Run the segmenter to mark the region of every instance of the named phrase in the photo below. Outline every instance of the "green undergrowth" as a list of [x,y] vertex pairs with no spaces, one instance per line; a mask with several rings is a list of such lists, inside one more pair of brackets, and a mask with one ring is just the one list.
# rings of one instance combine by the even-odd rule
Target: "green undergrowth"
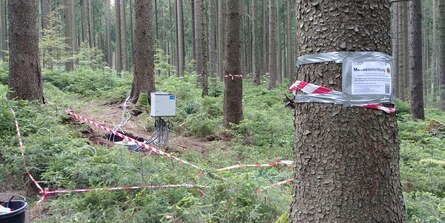
[[[10,107],[16,110],[26,148],[26,160],[32,174],[46,188],[51,190],[146,185],[182,184],[187,183],[201,186],[197,188],[164,189],[160,190],[148,189],[129,191],[97,191],[76,194],[54,195],[42,204],[44,208],[36,222],[266,222],[285,221],[291,198],[291,184],[260,191],[266,186],[292,177],[292,169],[285,167],[261,168],[248,168],[216,173],[215,169],[239,163],[266,163],[282,159],[293,160],[293,112],[285,107],[283,101],[287,85],[281,85],[275,90],[269,91],[264,83],[259,87],[245,81],[243,102],[244,110],[244,120],[230,130],[223,129],[223,84],[210,77],[209,96],[202,98],[197,75],[188,74],[184,78],[156,76],[156,87],[158,91],[171,92],[177,96],[177,116],[170,119],[173,131],[185,137],[198,137],[207,139],[205,152],[195,148],[173,149],[171,153],[203,168],[209,172],[202,172],[183,164],[155,154],[135,153],[123,147],[108,148],[91,144],[80,132],[88,131],[89,125],[72,126],[67,121],[66,108],[82,109],[90,100],[113,101],[126,99],[132,80],[130,73],[117,78],[109,69],[97,70],[81,69],[68,73],[63,73],[44,70],[43,74],[46,105],[18,101],[6,101],[7,70],[4,64],[0,64],[0,159],[0,180],[0,187],[18,191],[29,190],[28,198],[31,208],[39,197],[37,190],[28,180],[23,169],[23,160],[20,154]],[[399,112],[398,116],[401,142],[400,157],[401,180],[404,192],[408,222],[445,222],[445,133],[441,126],[445,125],[445,114],[435,109],[427,109],[425,121],[413,121],[409,116],[409,105],[398,101]]]

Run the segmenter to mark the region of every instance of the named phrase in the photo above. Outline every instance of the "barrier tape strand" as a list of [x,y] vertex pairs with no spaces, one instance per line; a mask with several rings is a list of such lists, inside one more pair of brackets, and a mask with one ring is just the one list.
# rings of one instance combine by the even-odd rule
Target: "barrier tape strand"
[[218,172],[223,171],[239,168],[250,167],[272,167],[276,166],[281,165],[291,166],[294,162],[289,160],[281,160],[279,161],[278,161],[266,164],[258,164],[260,163],[254,164],[239,164],[223,168],[217,169]]

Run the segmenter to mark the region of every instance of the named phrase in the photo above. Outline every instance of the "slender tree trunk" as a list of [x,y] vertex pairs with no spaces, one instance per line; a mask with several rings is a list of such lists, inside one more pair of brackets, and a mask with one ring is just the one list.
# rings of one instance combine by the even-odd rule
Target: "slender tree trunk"
[[[290,210],[290,222],[404,222],[404,210],[399,168],[399,144],[396,115],[363,108],[354,108],[322,103],[297,103],[295,113],[295,137],[294,150],[295,172],[294,194]],[[361,10],[364,6],[361,1],[352,0],[336,1],[324,0],[313,2],[298,0],[297,21],[302,30],[298,34],[299,56],[317,53],[343,51],[373,51],[391,53],[389,2],[385,0],[375,0],[364,14]],[[336,63],[304,64],[299,70],[298,75],[299,79],[341,91],[341,65]],[[343,24],[354,24],[360,26],[360,33]]]
[[398,77],[399,75],[398,82],[399,90],[398,95],[400,99],[405,101],[406,100],[405,87],[405,64],[405,42],[406,36],[404,22],[405,15],[403,9],[403,5],[401,5],[405,3],[395,3],[398,5],[399,17],[399,35],[398,33],[399,41],[399,65],[398,72],[399,70]]
[[410,4],[410,19],[411,23],[410,36],[411,43],[410,56],[410,65],[411,87],[411,113],[414,119],[418,119],[425,120],[424,113],[423,84],[422,71],[422,43],[421,12],[421,0],[412,0]]
[[200,2],[200,20],[201,20],[200,24],[201,28],[200,32],[201,36],[200,35],[201,48],[202,62],[201,67],[202,65],[201,75],[202,97],[208,96],[208,74],[207,63],[208,59],[207,44],[207,16],[206,1],[202,0]]
[[81,0],[81,11],[82,29],[82,42],[85,42],[89,44],[88,42],[89,38],[88,33],[89,28],[88,25],[88,0]]
[[109,67],[112,67],[113,62],[112,61],[113,57],[112,59],[111,39],[111,17],[110,6],[111,8],[110,0],[105,0],[105,15],[106,41],[106,57],[107,63]]
[[118,74],[119,75],[121,74],[122,68],[122,51],[121,24],[122,24],[121,21],[120,13],[121,9],[121,0],[115,0],[115,22],[116,42],[116,46],[115,53],[116,51],[115,60],[115,67]]
[[257,35],[258,30],[257,29],[258,25],[257,14],[257,6],[256,8],[257,3],[255,0],[251,0],[252,14],[252,47],[251,52],[252,50],[252,71],[253,81],[256,86],[260,85],[260,77],[258,69],[258,64],[257,60],[258,56],[258,42]]
[[[129,0],[130,17],[129,22],[130,20],[130,48],[129,53],[130,51],[130,55],[131,61],[130,59],[128,63],[129,65],[131,70],[134,63],[134,12],[133,14],[134,7],[133,0]],[[161,41],[165,41],[164,39]]]
[[155,91],[154,72],[154,45],[152,23],[152,4],[151,0],[135,0],[135,20],[137,29],[135,29],[135,38],[134,42],[135,46],[135,61],[134,78],[131,93],[132,102],[136,103],[141,94],[146,94],[149,98],[151,92]]
[[287,29],[286,27],[287,33],[287,37],[286,41],[287,49],[287,58],[286,56],[287,62],[287,67],[286,72],[287,70],[286,76],[290,81],[292,76],[293,70],[293,65],[292,46],[293,44],[291,43],[292,35],[291,37],[292,25],[292,10],[291,0],[287,0]]
[[42,79],[39,64],[39,53],[38,44],[39,38],[37,24],[37,19],[35,10],[36,4],[36,0],[9,0],[9,10],[8,14],[9,18],[9,42],[10,46],[9,69],[9,85],[10,91],[8,95],[9,99],[35,100],[44,103],[44,100],[42,86]]
[[[67,45],[67,49],[65,50],[69,53],[67,54],[71,57],[74,56],[74,52],[76,52],[77,48],[76,40],[75,23],[74,7],[73,3],[75,3],[71,0],[63,0],[64,21],[65,25],[65,41]],[[69,59],[65,64],[65,69],[66,71],[70,71],[74,70],[74,59]]]
[[438,63],[438,55],[437,28],[437,0],[432,0],[432,20],[433,28],[432,26],[433,36],[432,58],[431,77],[432,77],[431,84],[431,93],[433,100],[432,100],[434,107],[436,104],[437,97],[436,90],[437,87],[436,82],[436,78],[438,75],[437,71]]
[[408,6],[409,2],[404,1],[406,2],[402,2],[403,6],[404,16],[404,29],[404,34],[403,38],[404,42],[403,44],[404,48],[404,59],[403,57],[404,63],[403,61],[404,65],[403,75],[404,81],[403,88],[405,97],[404,100],[409,100],[407,99],[411,98],[409,88],[410,90],[410,73],[409,54],[410,50],[409,31],[409,8]]
[[399,40],[398,36],[399,28],[399,18],[398,7],[398,3],[394,3],[391,5],[392,19],[391,21],[392,25],[392,36],[391,38],[392,42],[393,70],[396,79],[393,82],[395,83],[394,92],[396,96],[398,96],[399,90],[399,77],[400,79],[399,72],[399,61],[398,57],[399,51]]
[[88,28],[89,26],[89,35],[88,33],[89,39],[89,43],[90,43],[89,47],[91,48],[96,46],[96,40],[94,30],[94,8],[92,4],[92,0],[88,0],[88,5],[89,23]]
[[424,106],[427,107],[428,105],[428,100],[425,100],[425,98],[429,97],[428,93],[429,91],[428,87],[430,86],[429,84],[430,76],[428,71],[429,63],[429,29],[427,28],[423,29],[422,27],[422,36],[423,34],[422,41],[422,64],[423,84],[423,90]]
[[3,55],[3,50],[5,50],[4,45],[5,47],[5,41],[6,43],[4,36],[4,19],[5,21],[4,14],[5,16],[4,9],[4,0],[0,0],[0,61],[2,60],[4,56]]
[[202,33],[201,24],[202,17],[200,9],[201,1],[206,1],[204,0],[194,0],[195,10],[194,9],[195,17],[195,33],[196,59],[196,71],[198,75],[202,74],[203,68],[204,67],[202,51],[203,46],[201,40]]
[[217,46],[218,52],[218,75],[220,80],[222,81],[224,77],[223,68],[224,62],[223,57],[224,59],[224,34],[223,36],[224,30],[224,22],[223,11],[224,1],[222,0],[218,0],[218,47]]
[[41,0],[41,4],[42,18],[42,30],[44,36],[44,30],[48,28],[49,20],[50,8],[50,0]]
[[209,72],[210,76],[214,76],[215,75],[216,67],[216,23],[217,25],[215,9],[216,0],[212,0],[214,1],[208,1],[208,9],[206,15],[205,15],[207,19],[208,41],[208,54],[209,68]]
[[243,90],[242,86],[241,61],[241,27],[242,18],[240,0],[227,0],[225,8],[227,17],[226,20],[226,30],[225,67],[224,72],[226,76],[224,83],[225,83],[224,94],[224,125],[226,128],[230,128],[232,124],[238,124],[243,119],[242,94]]
[[269,61],[268,68],[270,77],[269,82],[268,89],[274,89],[278,80],[277,67],[277,34],[276,11],[277,13],[276,6],[276,0],[269,0]]
[[178,48],[178,51],[176,59],[177,64],[176,68],[178,77],[183,77],[184,75],[184,43],[183,22],[183,1],[181,0],[176,0],[176,12],[177,10],[176,19],[176,31],[177,29],[176,36],[176,40]]
[[156,39],[155,43],[156,43],[158,39],[159,41],[159,34],[158,19],[158,0],[154,0],[154,8],[155,24],[155,29]]
[[196,21],[195,4],[195,0],[190,0],[191,4],[191,9],[192,27],[192,44],[193,56],[193,60],[197,61],[196,52],[197,52],[196,47]]
[[439,42],[440,56],[439,68],[440,73],[439,77],[440,83],[439,87],[440,97],[440,103],[441,101],[440,107],[442,111],[445,111],[445,0],[440,0],[439,2],[439,6],[440,14],[439,12],[440,19],[439,17],[440,29],[440,38]]
[[264,58],[263,65],[263,74],[267,73],[269,72],[268,68],[269,64],[269,53],[268,42],[269,40],[267,30],[267,6],[267,0],[264,0],[263,3],[263,9],[262,24],[263,44],[263,60]]
[[122,49],[122,66],[123,70],[128,71],[128,57],[127,38],[127,34],[126,15],[126,2],[125,0],[121,0],[121,23]]

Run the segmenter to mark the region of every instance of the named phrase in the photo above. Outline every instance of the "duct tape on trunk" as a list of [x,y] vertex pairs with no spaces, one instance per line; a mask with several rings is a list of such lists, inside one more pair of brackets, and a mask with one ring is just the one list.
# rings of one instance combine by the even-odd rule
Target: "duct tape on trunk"
[[340,104],[346,106],[361,106],[371,104],[394,104],[395,99],[393,95],[393,80],[394,75],[392,67],[392,57],[384,53],[378,52],[332,52],[325,53],[305,55],[298,58],[296,67],[307,64],[333,62],[338,63],[342,63],[342,91],[331,91],[328,93],[318,94],[320,93],[295,94],[295,101],[299,103],[311,103],[311,102]]

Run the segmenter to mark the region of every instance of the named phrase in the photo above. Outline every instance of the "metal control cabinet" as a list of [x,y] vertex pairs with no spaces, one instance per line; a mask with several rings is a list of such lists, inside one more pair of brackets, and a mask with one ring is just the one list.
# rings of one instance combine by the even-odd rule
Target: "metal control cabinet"
[[152,92],[151,95],[151,116],[156,117],[168,117],[175,116],[176,114],[176,96],[173,94],[161,92]]

